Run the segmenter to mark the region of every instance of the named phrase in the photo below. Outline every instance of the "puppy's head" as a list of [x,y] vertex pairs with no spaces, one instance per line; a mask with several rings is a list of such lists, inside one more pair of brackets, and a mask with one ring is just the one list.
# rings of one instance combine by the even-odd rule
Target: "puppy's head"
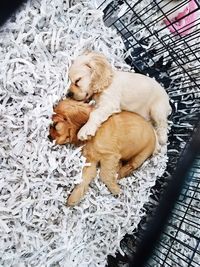
[[69,73],[69,77],[71,81],[71,85],[68,92],[68,96],[69,96],[76,100],[86,100],[93,96],[94,94],[102,92],[105,89],[110,85],[112,81],[113,72],[111,66],[107,60],[104,55],[98,53],[92,52],[87,52],[76,59],[70,68]]
[[50,126],[50,139],[56,140],[56,144],[77,143],[76,142],[78,141],[76,137],[76,129],[74,125],[69,121],[69,119],[60,114],[54,114],[52,118],[53,124],[54,125]]
[[88,104],[80,102],[75,101],[70,99],[66,99],[59,102],[57,106],[54,109],[55,114],[52,117],[53,124],[50,128],[50,136],[49,134],[50,139],[56,140],[56,144],[65,144],[69,143],[77,145],[80,143],[77,137],[77,134],[79,130],[87,121],[89,117],[89,115],[92,109]]

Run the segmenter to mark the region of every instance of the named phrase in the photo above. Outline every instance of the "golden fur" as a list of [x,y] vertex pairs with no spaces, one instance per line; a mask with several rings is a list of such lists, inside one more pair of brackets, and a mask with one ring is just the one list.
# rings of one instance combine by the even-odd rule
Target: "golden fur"
[[[97,164],[100,163],[100,178],[114,195],[118,195],[120,191],[119,185],[117,183],[117,174],[119,179],[128,175],[142,164],[146,159],[152,155],[156,148],[156,136],[153,128],[150,123],[135,113],[125,111],[112,116],[100,126],[96,134],[91,140],[86,141],[83,147],[82,152],[86,159],[86,164],[83,169],[82,176],[83,181],[75,187],[67,201],[68,205],[77,205],[88,189],[90,182],[96,177]],[[67,99],[66,100],[60,101],[54,110],[56,114],[53,117],[54,125],[50,127],[50,135],[52,139],[55,139],[57,144],[72,143],[76,145],[78,144],[77,133],[79,130],[86,122],[92,109],[88,104]]]
[[80,130],[77,137],[81,140],[86,140],[90,136],[94,136],[98,128],[110,116],[123,110],[134,112],[142,116],[147,120],[151,120],[155,127],[160,144],[165,144],[167,141],[167,118],[171,111],[171,109],[168,96],[163,87],[153,79],[144,75],[135,73],[118,71],[113,69],[104,55],[93,52],[89,52],[78,57],[71,66],[69,72],[69,77],[71,81],[71,84],[68,95],[74,99],[85,101],[93,96],[97,103],[96,107],[91,113],[88,121]]

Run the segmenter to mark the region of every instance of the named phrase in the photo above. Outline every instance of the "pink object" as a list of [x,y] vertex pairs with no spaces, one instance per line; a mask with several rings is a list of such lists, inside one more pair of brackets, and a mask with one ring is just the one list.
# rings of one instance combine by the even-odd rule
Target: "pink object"
[[[199,7],[197,5],[195,1],[196,0],[191,0],[187,5],[185,9],[181,12],[173,19],[170,21],[166,19],[164,21],[165,23],[168,27],[170,31],[170,32],[174,33],[177,32],[182,36],[184,36],[188,34],[192,31],[192,27],[194,23],[194,22],[197,18],[197,12],[194,12],[191,14],[190,13]],[[188,14],[189,14],[191,15],[187,15]],[[174,24],[171,24],[172,23]]]

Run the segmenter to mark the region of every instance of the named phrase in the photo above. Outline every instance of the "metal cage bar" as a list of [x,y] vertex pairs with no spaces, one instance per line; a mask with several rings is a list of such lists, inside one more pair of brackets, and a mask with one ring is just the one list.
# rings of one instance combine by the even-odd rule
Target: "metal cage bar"
[[[170,97],[172,103],[173,113],[170,118],[172,122],[169,138],[168,154],[169,160],[166,172],[163,176],[157,183],[154,189],[157,195],[152,197],[158,201],[164,189],[162,184],[169,180],[169,176],[174,173],[177,163],[180,159],[180,155],[185,149],[186,144],[190,141],[193,132],[199,120],[200,108],[200,80],[199,76],[200,66],[200,15],[196,16],[195,20],[177,29],[176,24],[182,20],[195,13],[200,13],[200,5],[199,1],[195,0],[196,5],[194,9],[185,14],[180,18],[172,19],[173,15],[186,7],[190,2],[190,0],[177,1],[171,0],[134,1],[126,0],[122,1],[114,1],[109,4],[104,11],[104,21],[107,26],[115,28],[118,34],[122,37],[125,47],[125,60],[136,71],[153,77],[163,84]],[[196,233],[200,226],[200,208],[195,204],[199,201],[200,191],[200,158],[198,158],[193,166],[188,179],[180,195],[167,226],[151,260],[145,266],[185,266],[197,267],[200,256],[200,252],[199,237]],[[137,233],[133,236],[127,235],[121,243],[128,256],[136,250],[138,242],[142,237],[144,233],[143,229],[148,223],[148,218],[154,214],[154,208],[151,204],[149,212],[140,225]],[[123,266],[119,264],[127,261],[127,256],[122,257],[118,253],[116,259],[108,257],[108,266]],[[180,237],[185,237],[185,243]],[[185,247],[189,254],[186,256]],[[172,32],[168,29],[171,25]],[[176,250],[182,246],[182,250]],[[188,242],[193,239],[192,244]],[[168,240],[169,244],[163,241]]]

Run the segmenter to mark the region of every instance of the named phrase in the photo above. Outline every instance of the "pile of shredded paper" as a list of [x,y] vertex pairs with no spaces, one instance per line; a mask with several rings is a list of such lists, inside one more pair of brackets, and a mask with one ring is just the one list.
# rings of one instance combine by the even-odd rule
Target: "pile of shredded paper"
[[68,83],[68,70],[72,60],[86,49],[92,49],[103,52],[108,58],[112,65],[123,70],[131,69],[123,62],[123,42],[113,29],[104,27],[102,12],[94,9],[88,4],[77,4],[70,8],[68,2],[63,0],[36,0],[27,2],[15,16],[0,29],[0,176],[0,266],[63,266],[86,267],[105,266],[109,254],[114,255],[120,248],[120,242],[126,233],[132,233],[137,227],[141,219],[145,214],[144,204],[148,202],[151,188],[155,185],[156,179],[162,175],[166,167],[167,158],[165,146],[160,153],[146,161],[142,167],[133,173],[133,175],[120,181],[122,194],[117,198],[113,197],[106,187],[98,178],[93,182],[81,204],[73,208],[65,206],[66,200],[74,186],[81,180],[81,171],[84,161],[79,148],[68,146],[56,146],[47,139],[54,104],[66,94]]

